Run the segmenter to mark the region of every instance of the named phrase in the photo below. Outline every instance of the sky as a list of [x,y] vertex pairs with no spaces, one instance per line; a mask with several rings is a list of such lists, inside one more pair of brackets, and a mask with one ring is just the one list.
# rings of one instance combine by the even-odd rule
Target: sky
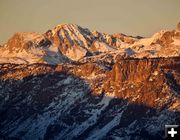
[[4,43],[16,32],[26,32],[30,31],[43,33],[59,24],[68,23],[72,23],[77,24],[83,27],[89,28],[91,30],[97,30],[102,32],[111,33],[123,33],[128,35],[149,37],[154,33],[163,29],[174,29],[179,21],[180,23],[180,0],[0,0],[0,44]]

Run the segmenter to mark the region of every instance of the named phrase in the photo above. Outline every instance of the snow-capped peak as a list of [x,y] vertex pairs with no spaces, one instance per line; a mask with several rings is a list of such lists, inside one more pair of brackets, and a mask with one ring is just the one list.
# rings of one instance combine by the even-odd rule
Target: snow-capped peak
[[[4,45],[0,49],[0,62],[2,63],[6,62],[9,63],[45,63],[55,64],[67,62],[67,60],[78,61],[88,56],[94,56],[100,53],[102,54],[112,52],[116,54],[120,54],[124,55],[124,53],[132,57],[136,57],[140,58],[145,57],[157,57],[180,56],[180,50],[179,48],[180,44],[180,35],[178,25],[176,30],[170,31],[163,30],[154,34],[152,37],[146,38],[138,38],[130,36],[125,35],[120,33],[116,34],[111,34],[103,33],[96,31],[91,32],[88,28],[83,28],[75,24],[60,24],[43,34],[32,32],[25,32],[17,33]],[[132,53],[128,53],[130,49]]]

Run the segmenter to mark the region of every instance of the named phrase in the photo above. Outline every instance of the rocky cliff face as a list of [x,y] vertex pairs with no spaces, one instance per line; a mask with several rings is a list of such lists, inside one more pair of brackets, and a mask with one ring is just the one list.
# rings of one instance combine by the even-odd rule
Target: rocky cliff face
[[115,64],[111,64],[111,68],[103,67],[97,63],[93,62],[74,64],[53,65],[37,64],[28,65],[24,64],[4,64],[0,65],[1,72],[0,75],[0,125],[0,130],[2,137],[6,137],[26,139],[113,139],[117,138],[128,139],[143,139],[148,138],[159,139],[163,139],[164,135],[164,124],[176,124],[180,122],[180,102],[179,98],[180,88],[179,83],[180,79],[179,75],[180,71],[179,57],[169,58],[140,59],[124,58],[117,56]]
[[[143,59],[119,60],[113,67],[110,80],[107,80],[108,85],[104,87],[113,87],[113,91],[115,91],[115,96],[119,97],[120,98],[124,98],[130,101],[134,101],[140,104],[142,103],[143,104],[150,107],[160,108],[164,107],[165,104],[166,106],[165,100],[169,101],[171,97],[171,86],[170,86],[174,80],[174,84],[178,85],[178,81],[175,80],[175,77],[178,77],[179,65],[179,58],[167,58],[169,59],[161,58],[155,58],[153,59]],[[173,91],[176,93],[179,93],[178,89]],[[162,101],[163,99],[163,103],[162,105]]]
[[180,124],[180,32],[178,28],[172,31],[161,31],[155,34],[150,38],[134,37],[121,34],[107,34],[89,30],[73,24],[59,25],[43,34],[35,33],[16,33],[7,43],[0,47],[0,139],[8,139],[37,140],[42,139],[46,140],[55,139],[72,140],[76,139],[81,140],[121,139],[126,140],[135,139],[164,139],[164,124]]

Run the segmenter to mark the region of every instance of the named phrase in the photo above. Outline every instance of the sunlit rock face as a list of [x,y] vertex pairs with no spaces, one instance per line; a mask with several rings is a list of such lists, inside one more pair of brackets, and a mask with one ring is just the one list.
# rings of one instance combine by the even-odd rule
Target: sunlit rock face
[[163,139],[164,124],[174,124],[179,123],[179,109],[180,105],[179,94],[180,91],[179,86],[180,80],[179,57],[170,58],[138,59],[116,57],[116,63],[111,65],[111,68],[92,62],[77,64],[56,65],[38,64],[29,65],[25,64],[1,64],[0,83],[0,117],[0,131],[3,137],[30,139],[112,139],[117,138],[132,139],[130,138],[143,139],[146,137],[152,137],[156,139]]
[[[133,59],[127,60],[129,59],[121,60],[117,61],[115,65],[113,67],[111,75],[111,79],[106,82],[110,83],[109,87],[110,86],[113,87],[115,92],[115,96],[128,99],[130,101],[135,101],[141,104],[141,103],[148,106],[158,108],[164,107],[165,103],[165,101],[169,101],[168,97],[171,98],[171,92],[168,86],[170,86],[173,79],[179,77],[178,74],[179,69],[178,67],[180,63],[179,62],[179,58],[170,58],[166,59],[162,58],[155,58],[153,59]],[[178,80],[175,80],[174,84],[178,84]],[[164,101],[162,104],[162,100]],[[159,100],[156,99],[159,98]],[[174,74],[169,74],[172,73]],[[171,77],[172,79],[169,78]]]
[[81,61],[88,58],[97,57],[104,55],[113,54],[113,56],[119,55],[123,56],[125,54],[130,57],[135,58],[144,58],[167,57],[180,56],[180,50],[179,48],[180,44],[180,40],[179,23],[177,26],[176,30],[169,31],[165,30],[156,33],[151,37],[148,38],[128,36],[121,33],[113,34],[102,33],[97,31],[91,31],[87,28],[83,28],[75,24],[60,24],[54,28],[42,34],[33,32],[23,32],[15,33],[0,49],[0,63],[5,63],[28,64],[40,63],[47,64],[59,64],[77,62]]
[[180,124],[180,74],[180,35],[178,29],[171,31],[161,31],[148,38],[127,36],[123,34],[114,34],[112,35],[89,30],[74,24],[59,25],[43,34],[35,33],[16,33],[7,43],[0,47],[0,139],[45,140],[72,140],[76,139],[81,140],[101,140],[118,139],[129,140],[133,139],[137,140],[144,139],[164,139],[164,125],[169,124]]

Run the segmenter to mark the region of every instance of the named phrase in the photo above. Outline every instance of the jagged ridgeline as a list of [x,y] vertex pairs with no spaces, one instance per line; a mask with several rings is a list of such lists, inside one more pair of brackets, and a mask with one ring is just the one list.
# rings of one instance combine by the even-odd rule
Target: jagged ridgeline
[[180,36],[179,23],[176,29],[171,31],[166,31],[164,30],[154,34],[153,36],[148,38],[127,36],[123,34],[111,34],[101,33],[97,31],[90,32],[92,31],[74,24],[63,24],[55,27],[54,29],[50,30],[43,34],[32,32],[21,32],[14,34],[12,38],[9,39],[7,43],[0,47],[0,63],[8,63],[29,64],[36,63],[55,64],[70,63],[76,61],[84,61],[84,59],[90,58],[97,59],[92,56],[99,57],[106,57],[107,55],[111,55],[111,57],[114,57],[118,54],[126,57],[141,58],[145,57],[149,58],[160,57],[166,57],[179,56],[180,52],[179,45],[180,47]]
[[159,140],[164,139],[164,124],[180,124],[180,36],[179,23],[175,30],[171,31],[161,31],[148,38],[127,36],[123,34],[107,34],[89,30],[73,24],[62,24],[43,34],[35,33],[16,33],[7,43],[0,47],[0,139],[10,139],[37,140],[41,139],[48,140],[52,139],[59,140],[108,140],[121,139],[125,140],[136,139],[150,139]]

